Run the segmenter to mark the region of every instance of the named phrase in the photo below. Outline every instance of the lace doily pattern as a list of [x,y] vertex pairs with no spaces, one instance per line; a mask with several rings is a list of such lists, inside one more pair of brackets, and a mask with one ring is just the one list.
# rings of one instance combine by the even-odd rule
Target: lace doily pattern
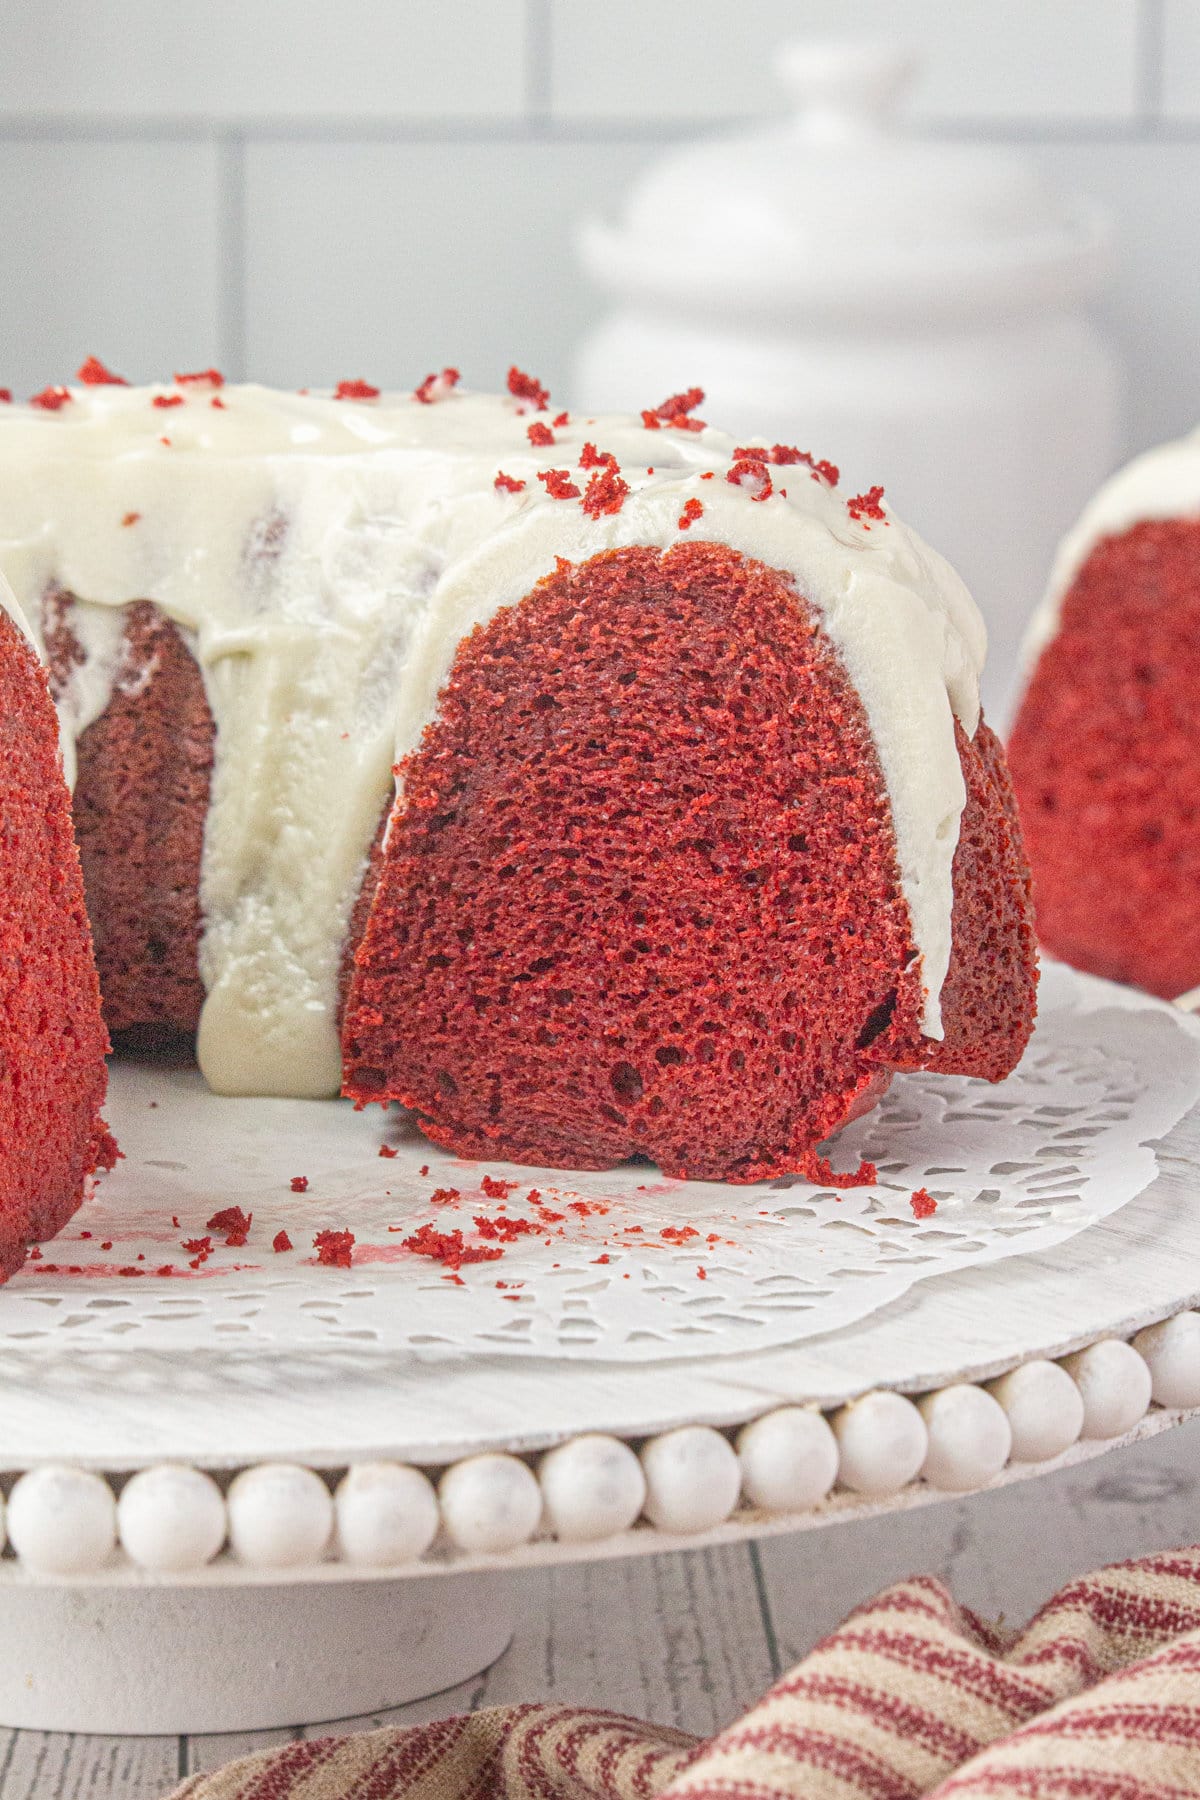
[[[667,1181],[647,1166],[589,1175],[460,1162],[432,1148],[405,1119],[328,1102],[225,1100],[207,1094],[193,1071],[127,1066],[114,1071],[112,1120],[127,1157],[62,1236],[0,1293],[0,1348],[39,1354],[349,1350],[360,1356],[506,1355],[626,1363],[767,1350],[848,1326],[887,1305],[921,1280],[1056,1246],[1141,1193],[1157,1173],[1154,1145],[1200,1098],[1200,1024],[1163,1004],[1053,965],[1044,970],[1039,1027],[1019,1070],[1002,1085],[923,1075],[900,1077],[879,1109],[842,1134],[831,1156],[836,1170],[877,1163],[876,1185],[815,1187],[796,1179],[746,1187]],[[247,1228],[209,1222],[234,1207],[250,1218]]]

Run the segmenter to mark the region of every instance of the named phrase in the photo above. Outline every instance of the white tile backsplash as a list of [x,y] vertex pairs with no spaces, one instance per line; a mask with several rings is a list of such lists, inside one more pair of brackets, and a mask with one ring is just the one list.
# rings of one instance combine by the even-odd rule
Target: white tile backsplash
[[1200,4],[1195,0],[1165,0],[1162,40],[1162,111],[1167,119],[1200,122]]
[[136,378],[216,359],[238,373],[304,386],[356,373],[404,385],[449,359],[477,386],[497,382],[515,358],[562,387],[572,346],[605,304],[575,266],[571,236],[581,213],[616,208],[633,172],[680,133],[784,104],[769,67],[773,45],[796,34],[884,35],[914,45],[925,69],[913,109],[943,131],[1020,140],[1054,180],[1105,200],[1119,220],[1119,267],[1104,315],[1133,369],[1133,442],[1151,442],[1200,418],[1196,282],[1200,238],[1200,0],[745,0],[440,0],[337,0],[60,0],[0,7],[0,218],[6,277],[0,288],[0,382],[26,392],[69,373],[93,349]]
[[1131,119],[1136,109],[1138,88],[1138,0],[906,0],[737,0],[604,0],[603,6],[563,2],[552,11],[552,107],[558,118],[668,118],[725,117],[781,107],[781,90],[770,69],[774,47],[794,37],[884,38],[913,49],[922,69],[914,96],[915,113],[955,120],[1021,120]]
[[263,0],[27,0],[0,7],[0,117],[47,116],[254,118],[300,120],[311,117],[361,119],[513,118],[525,105],[525,8],[523,0]]
[[0,229],[4,274],[0,287],[0,384],[25,395],[69,378],[90,352],[132,379],[152,379],[180,368],[206,366],[220,357],[220,229],[216,150],[207,144],[171,142],[0,142]]
[[580,214],[603,205],[647,156],[644,144],[563,145],[543,144],[262,145],[249,152],[246,192],[248,364],[259,378],[287,385],[314,385],[360,375],[383,385],[411,386],[436,366],[454,363],[473,387],[501,386],[514,360],[560,391],[569,349],[585,328],[596,302],[575,267],[572,233]]

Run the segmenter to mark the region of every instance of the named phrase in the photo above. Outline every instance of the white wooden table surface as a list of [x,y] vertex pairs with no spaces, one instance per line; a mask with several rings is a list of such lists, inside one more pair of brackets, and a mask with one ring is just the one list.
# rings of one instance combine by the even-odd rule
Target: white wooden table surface
[[529,1572],[521,1585],[516,1641],[492,1670],[454,1690],[389,1714],[255,1736],[131,1739],[0,1731],[0,1796],[8,1800],[157,1800],[183,1775],[292,1737],[426,1720],[489,1704],[532,1699],[578,1700],[707,1735],[731,1720],[856,1604],[880,1587],[909,1573],[932,1571],[949,1581],[959,1599],[986,1616],[1021,1623],[1058,1585],[1098,1564],[1200,1540],[1200,1426],[1199,1419],[1146,1443],[1125,1448],[1075,1469],[973,1498],[746,1546]]

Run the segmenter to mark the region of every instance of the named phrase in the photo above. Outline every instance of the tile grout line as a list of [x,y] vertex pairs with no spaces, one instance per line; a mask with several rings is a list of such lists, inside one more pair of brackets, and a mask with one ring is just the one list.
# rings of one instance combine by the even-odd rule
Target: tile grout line
[[245,247],[245,141],[239,133],[224,133],[217,139],[218,233],[218,337],[220,366],[232,380],[245,379],[247,279]]

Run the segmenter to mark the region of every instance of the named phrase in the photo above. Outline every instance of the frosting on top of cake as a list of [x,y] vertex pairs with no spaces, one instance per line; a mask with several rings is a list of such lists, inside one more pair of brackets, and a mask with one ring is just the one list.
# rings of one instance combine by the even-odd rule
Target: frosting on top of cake
[[[203,860],[201,972],[207,992],[198,1041],[203,1072],[221,1092],[332,1094],[341,1085],[336,1013],[339,955],[367,853],[392,784],[392,765],[418,746],[463,635],[527,593],[562,557],[579,564],[602,550],[710,539],[789,574],[813,606],[864,705],[890,799],[900,875],[926,991],[925,1034],[942,1036],[939,999],[950,957],[953,859],[965,793],[954,737],[954,717],[973,735],[986,634],[970,595],[949,566],[877,503],[852,505],[804,462],[770,467],[767,498],[761,464],[728,481],[738,445],[717,429],[653,428],[636,417],[570,417],[524,399],[435,390],[433,404],[394,394],[364,400],[190,381],[180,385],[78,387],[55,407],[0,408],[0,569],[33,619],[55,588],[77,597],[69,620],[85,652],[59,703],[67,739],[101,715],[114,688],[145,677],[122,663],[122,606],[149,598],[182,629],[201,667],[218,734]],[[615,457],[626,492],[587,489],[598,469],[585,445]]]
[[1133,459],[1099,488],[1059,545],[1044,598],[1030,620],[1023,652],[1030,667],[1057,633],[1065,597],[1094,547],[1106,538],[1122,534],[1141,521],[1200,516],[1200,429],[1183,438],[1155,447]]

